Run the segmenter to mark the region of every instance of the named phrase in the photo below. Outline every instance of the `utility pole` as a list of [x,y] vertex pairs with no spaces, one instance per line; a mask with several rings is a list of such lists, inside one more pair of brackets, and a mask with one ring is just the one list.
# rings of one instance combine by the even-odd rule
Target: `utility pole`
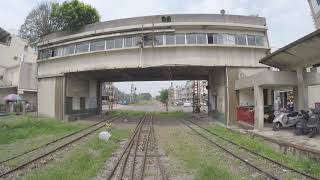
[[106,88],[108,100],[108,108],[109,110],[113,110],[114,93],[113,90],[113,83],[111,82],[107,82],[106,84]]
[[193,80],[193,112],[196,113],[200,113],[200,106],[201,108],[200,99],[200,93],[199,80],[195,80],[194,82]]

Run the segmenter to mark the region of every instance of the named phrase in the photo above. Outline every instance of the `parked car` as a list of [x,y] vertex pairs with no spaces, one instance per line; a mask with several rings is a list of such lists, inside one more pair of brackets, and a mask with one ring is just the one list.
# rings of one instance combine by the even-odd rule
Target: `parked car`
[[192,103],[190,102],[184,102],[183,106],[186,107],[192,107]]

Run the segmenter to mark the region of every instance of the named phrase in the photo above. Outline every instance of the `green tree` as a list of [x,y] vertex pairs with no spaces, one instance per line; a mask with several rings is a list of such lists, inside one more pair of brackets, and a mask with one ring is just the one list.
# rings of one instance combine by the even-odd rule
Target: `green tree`
[[57,4],[52,1],[43,1],[39,4],[33,9],[31,11],[27,16],[24,23],[21,26],[19,30],[19,35],[20,37],[29,41],[29,43],[37,42],[40,38],[40,37],[45,35],[56,31],[61,29],[63,27],[58,22],[53,20],[51,17],[52,10],[52,6],[56,5]]
[[163,89],[159,92],[160,94],[158,99],[163,103],[166,105],[166,111],[168,111],[168,96],[169,92],[168,89]]
[[51,18],[56,21],[63,25],[63,29],[68,30],[78,28],[82,26],[100,21],[100,16],[97,10],[91,6],[82,2],[78,0],[74,0],[70,1],[66,1],[61,4],[55,4],[52,8]]

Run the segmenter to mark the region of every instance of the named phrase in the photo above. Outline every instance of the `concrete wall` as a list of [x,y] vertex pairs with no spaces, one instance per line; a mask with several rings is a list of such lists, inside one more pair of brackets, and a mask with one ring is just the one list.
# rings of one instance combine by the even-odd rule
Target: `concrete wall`
[[86,109],[95,108],[97,108],[97,80],[91,79],[84,79],[74,75],[68,75],[66,79],[67,79],[66,88],[66,96],[68,97],[72,97],[72,103],[73,110],[80,110],[80,98],[83,97],[85,98],[85,103]]
[[[128,29],[141,28],[142,23],[144,26],[144,28],[150,28],[153,26],[157,27],[159,26],[168,27],[176,25],[184,25],[181,23],[192,24],[192,23],[197,24],[199,21],[201,25],[209,24],[218,26],[225,25],[229,25],[234,27],[241,26],[251,26],[255,27],[266,28],[266,22],[265,18],[261,17],[251,16],[227,15],[215,14],[163,14],[165,15],[146,16],[129,18],[100,22],[93,24],[87,25],[80,29],[73,31],[66,31],[53,33],[43,37],[43,41],[52,41],[53,39],[57,39],[68,36],[74,37],[78,37],[87,36],[91,34],[104,33],[110,31],[119,31],[123,29]],[[161,16],[171,16],[171,22],[162,23]]]
[[39,79],[38,84],[38,113],[41,117],[42,116],[50,117],[58,119],[63,119],[64,113],[64,77],[56,77],[54,78],[47,78]]
[[308,107],[311,108],[315,108],[315,104],[316,102],[320,102],[320,85],[317,85],[313,86],[309,86],[308,89]]
[[239,91],[239,106],[254,106],[254,93],[252,88],[248,88],[250,89],[244,89]]
[[196,66],[231,66],[262,67],[266,67],[258,63],[258,60],[266,55],[266,50],[264,49],[241,48],[227,47],[190,47],[173,47],[151,48],[144,48],[140,60],[140,49],[135,49],[119,50],[79,55],[53,59],[45,61],[40,61],[38,64],[39,67],[38,72],[39,76],[47,76],[60,75],[64,73],[95,70],[101,69],[130,68],[157,66],[193,65]]
[[208,110],[209,116],[213,117],[216,120],[226,123],[225,118],[225,101],[226,96],[225,95],[226,91],[225,72],[225,67],[215,67],[217,68],[212,68],[212,69],[209,73],[209,78],[208,83],[209,87],[208,94],[208,102],[209,100],[208,106]]
[[55,117],[55,92],[56,78],[45,78],[43,79],[39,79],[38,84],[38,113],[40,116]]
[[36,79],[37,73],[37,64],[35,63],[28,63],[24,62],[20,64],[19,83],[19,89],[33,90],[37,90],[37,77]]
[[[27,42],[18,37],[14,35],[11,35],[12,38],[11,41],[10,45],[5,45],[0,43],[0,56],[1,62],[0,60],[0,65],[6,67],[10,67],[15,66],[20,64],[21,58],[24,52],[24,49],[27,44]],[[27,54],[25,60],[25,62],[36,62],[37,57],[36,53],[32,48],[28,47],[27,50]],[[19,58],[15,60],[14,58],[15,56]]]

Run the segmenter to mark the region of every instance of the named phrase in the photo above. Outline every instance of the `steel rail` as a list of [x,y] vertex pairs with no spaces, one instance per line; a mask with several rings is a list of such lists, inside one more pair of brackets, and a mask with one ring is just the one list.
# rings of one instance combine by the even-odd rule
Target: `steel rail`
[[[22,169],[28,165],[38,160],[48,156],[48,155],[52,154],[57,151],[75,142],[80,140],[85,137],[95,132],[104,127],[104,125],[102,125],[74,139],[73,140],[66,143],[44,154],[33,159],[18,166],[0,175],[0,179],[1,178],[14,172],[18,170]],[[110,120],[109,122],[112,122],[121,118],[117,118],[117,119]]]
[[121,160],[127,151],[131,143],[134,139],[137,133],[140,131],[144,121],[145,121],[146,117],[146,113],[140,120],[137,125],[128,142],[123,149],[123,151],[122,151],[120,156],[117,160],[110,173],[106,179],[109,180],[112,178],[117,168],[118,167]]
[[[151,125],[153,124],[150,124],[150,126],[148,132],[147,138],[145,142],[146,143],[145,145],[143,157],[142,162],[142,166],[139,177],[138,176],[138,180],[142,180],[144,176],[145,167],[147,155],[148,150],[149,146],[149,142],[151,133],[152,126]],[[153,118],[153,117],[152,115],[151,118],[151,122]]]
[[133,157],[133,161],[130,172],[130,176],[131,178],[129,179],[133,179],[134,177],[135,163],[136,165],[135,160],[136,162],[137,151],[139,144],[140,137],[141,135],[141,131],[139,131],[137,136],[136,145],[134,151]]
[[153,140],[155,144],[155,150],[156,154],[157,164],[159,168],[161,176],[161,180],[168,180],[167,174],[165,172],[164,168],[161,163],[160,159],[159,150],[157,144],[157,140],[155,136],[155,132],[153,124],[153,118],[152,121],[152,134]]
[[294,172],[298,174],[302,175],[308,178],[316,180],[320,180],[320,178],[318,178],[300,171],[296,169],[290,167],[272,159],[254,151],[247,148],[230,140],[223,137],[213,132],[208,129],[203,127],[196,123],[191,120],[186,120],[202,129],[211,134],[225,141],[238,147],[255,155],[267,160],[284,168]]
[[195,129],[189,125],[183,120],[180,120],[182,123],[192,130],[201,137],[205,139],[211,143],[212,144],[213,144],[229,154],[236,158],[240,160],[244,163],[260,172],[264,174],[268,177],[275,180],[280,180],[280,179],[265,171],[257,167],[253,164],[252,164],[244,159],[238,156],[232,152],[228,150],[222,146],[205,136]]
[[[12,160],[13,160],[17,158],[25,155],[40,149],[48,146],[64,139],[69,137],[86,130],[90,128],[105,122],[109,120],[103,120],[84,128],[78,130],[72,133],[66,135],[62,137],[56,139],[52,141],[35,148],[31,149],[17,155],[11,157],[7,159],[0,162],[0,165]],[[112,117],[109,121],[116,118],[118,118],[121,116],[114,116],[116,117]]]

